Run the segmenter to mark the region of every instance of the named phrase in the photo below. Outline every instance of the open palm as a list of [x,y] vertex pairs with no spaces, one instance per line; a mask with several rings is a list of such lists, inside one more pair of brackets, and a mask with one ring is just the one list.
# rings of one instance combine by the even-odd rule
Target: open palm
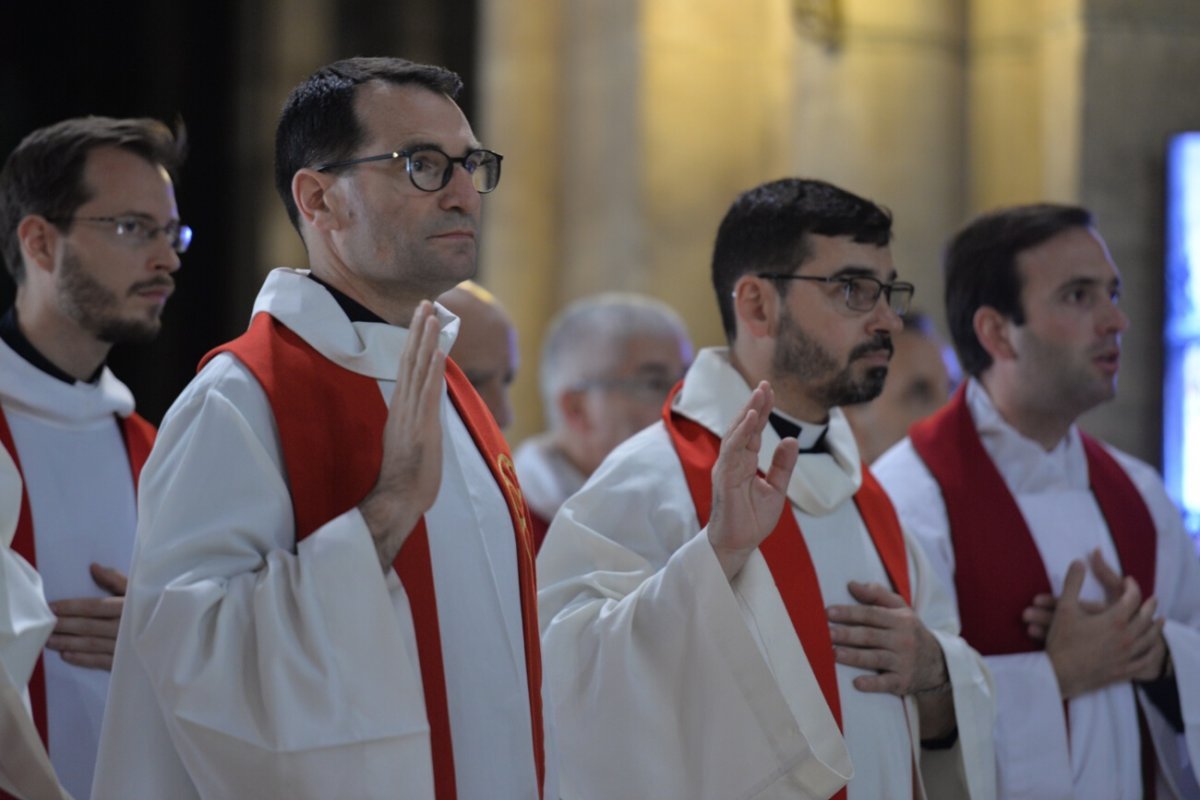
[[756,388],[724,438],[712,474],[713,497],[712,512],[708,526],[709,539],[727,577],[732,578],[741,570],[749,556],[774,529],[786,502],[786,487],[797,459],[798,442],[793,438],[784,439],[776,448],[769,471],[765,476],[758,475],[758,459],[762,437],[774,400],[770,385],[763,380]]

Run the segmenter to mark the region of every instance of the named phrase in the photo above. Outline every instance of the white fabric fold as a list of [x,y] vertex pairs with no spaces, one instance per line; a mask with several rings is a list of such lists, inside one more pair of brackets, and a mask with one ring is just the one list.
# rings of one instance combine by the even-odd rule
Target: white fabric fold
[[[1139,704],[1149,717],[1163,773],[1158,792],[1164,797],[1200,797],[1191,767],[1200,755],[1200,567],[1192,542],[1182,528],[1181,519],[1153,468],[1115,449],[1107,448],[1140,491],[1156,526],[1155,593],[1159,614],[1167,619],[1165,634],[1175,663],[1186,728],[1184,736],[1176,736],[1149,701],[1129,683],[1115,684],[1069,701],[1069,730],[1053,668],[1044,652],[986,657],[997,688],[996,748],[1000,797],[1010,798],[1141,797],[1136,709]],[[1070,561],[1085,558],[1097,547],[1112,566],[1120,568],[1115,547],[1089,485],[1086,459],[1076,427],[1050,452],[1013,429],[998,412],[983,386],[972,378],[967,388],[967,403],[985,449],[994,462],[1026,520],[1055,593],[1060,592]],[[871,468],[893,500],[906,527],[914,534],[957,604],[954,576],[954,554],[941,490],[907,438],[878,459]],[[1089,571],[1079,596],[1086,600],[1104,600],[1103,588]]]
[[[732,583],[727,580],[699,523],[681,465],[664,426],[659,422],[618,447],[557,515],[539,557],[539,603],[547,677],[556,709],[566,797],[804,798],[828,796],[848,781],[850,798],[912,798],[911,767],[919,738],[915,705],[890,695],[868,695],[853,688],[854,669],[837,667],[847,736],[843,738],[823,697],[765,560],[756,551]],[[803,455],[787,491],[816,565],[826,603],[850,602],[845,577],[886,582],[887,576],[851,499],[861,476],[854,440],[839,410],[832,411],[828,438],[832,454]],[[944,764],[954,796],[992,798],[990,687],[979,658],[957,638],[957,618],[914,546],[910,549],[914,605],[928,625],[941,633],[960,718],[961,745]],[[721,349],[699,353],[675,402],[678,412],[722,436],[751,392]],[[767,465],[779,438],[768,428],[763,435],[760,464]]]
[[[378,798],[382,797],[433,798],[429,737],[410,606],[395,571],[382,572],[366,523],[353,507],[295,545],[291,500],[271,409],[262,388],[238,360],[224,353],[213,359],[171,407],[143,476],[139,535],[94,797],[199,797]],[[426,515],[460,798],[529,797],[536,792],[512,525],[503,496],[465,426],[442,390],[443,474],[438,499]],[[350,323],[326,289],[296,270],[273,270],[254,308],[271,314],[340,365],[378,380],[382,396],[389,401],[407,331],[384,323]],[[458,320],[440,311],[440,349],[448,352]],[[549,734],[547,797],[557,792]]]

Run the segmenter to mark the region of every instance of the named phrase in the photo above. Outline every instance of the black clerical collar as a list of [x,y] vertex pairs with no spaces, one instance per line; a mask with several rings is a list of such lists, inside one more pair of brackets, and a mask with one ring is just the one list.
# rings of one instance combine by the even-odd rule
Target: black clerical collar
[[342,309],[351,322],[367,322],[387,324],[386,320],[321,279],[310,271],[308,276],[328,291]]
[[[21,357],[29,363],[53,378],[72,385],[78,382],[75,378],[58,367],[36,349],[20,330],[17,318],[17,311],[14,304],[0,319],[0,338]],[[103,362],[87,382],[94,383],[98,380],[104,368]]]
[[[799,453],[820,453],[829,452],[826,443],[826,436],[828,425],[821,426],[813,425],[803,426],[777,412],[772,412],[769,416],[769,422],[781,439],[789,437],[796,438],[801,444]],[[812,441],[805,446],[806,440]]]

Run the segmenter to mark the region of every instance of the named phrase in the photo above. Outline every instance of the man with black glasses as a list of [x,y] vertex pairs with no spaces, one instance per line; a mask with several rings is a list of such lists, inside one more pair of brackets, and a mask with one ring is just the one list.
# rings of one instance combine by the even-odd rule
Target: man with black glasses
[[104,364],[115,343],[150,341],[156,334],[192,231],[180,224],[171,177],[182,161],[183,139],[155,120],[90,117],[67,120],[31,133],[9,156],[0,175],[0,239],[6,266],[17,287],[15,304],[0,320],[0,440],[22,472],[25,490],[12,548],[37,569],[57,623],[28,685],[33,716],[64,786],[77,798],[89,795],[135,532],[137,476],[153,442],[154,428],[134,412],[134,397]]
[[169,412],[142,482],[142,520],[95,788],[96,797],[557,798],[552,755],[545,735],[530,525],[506,445],[483,403],[447,355],[459,321],[430,300],[475,273],[482,195],[497,188],[501,156],[482,148],[454,98],[462,82],[450,71],[391,58],[354,58],[322,68],[296,87],[284,106],[276,136],[276,187],[308,251],[311,270],[276,269],[265,280],[247,334],[213,352]]
[[539,557],[544,650],[560,742],[564,795],[581,798],[648,797],[896,798],[993,796],[989,682],[977,655],[957,636],[957,616],[916,546],[902,533],[888,500],[861,464],[852,433],[838,406],[877,396],[913,287],[897,280],[890,252],[891,218],[874,204],[820,181],[788,179],[762,185],[737,197],[718,230],[711,275],[730,347],[702,350],[656,423],[619,447],[556,516]]

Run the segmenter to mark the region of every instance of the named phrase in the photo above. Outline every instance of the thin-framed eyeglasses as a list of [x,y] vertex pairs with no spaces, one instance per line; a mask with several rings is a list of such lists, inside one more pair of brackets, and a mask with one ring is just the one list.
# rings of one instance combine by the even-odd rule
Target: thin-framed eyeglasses
[[165,235],[170,246],[177,253],[181,254],[187,251],[193,239],[193,229],[177,220],[172,220],[161,226],[149,215],[137,214],[127,214],[115,216],[79,216],[46,218],[49,222],[70,224],[74,222],[84,222],[111,226],[117,237],[137,246],[151,243],[161,235]]
[[576,384],[573,388],[582,391],[595,389],[614,390],[647,399],[653,402],[662,402],[682,376],[652,375],[632,375],[623,377],[605,377],[589,379]]
[[451,157],[439,148],[428,146],[364,157],[318,164],[313,168],[320,172],[324,172],[370,162],[404,159],[406,171],[414,187],[424,192],[437,192],[450,182],[455,164],[460,164],[469,175],[476,190],[481,193],[489,193],[495,189],[500,179],[502,155],[486,149],[471,150],[465,156],[457,158]]
[[836,276],[815,276],[779,273],[757,273],[758,278],[777,280],[798,280],[840,285],[842,289],[846,306],[855,312],[868,312],[874,309],[881,294],[886,296],[889,307],[897,316],[902,316],[908,312],[915,288],[912,283],[901,281],[886,283],[868,275]]

